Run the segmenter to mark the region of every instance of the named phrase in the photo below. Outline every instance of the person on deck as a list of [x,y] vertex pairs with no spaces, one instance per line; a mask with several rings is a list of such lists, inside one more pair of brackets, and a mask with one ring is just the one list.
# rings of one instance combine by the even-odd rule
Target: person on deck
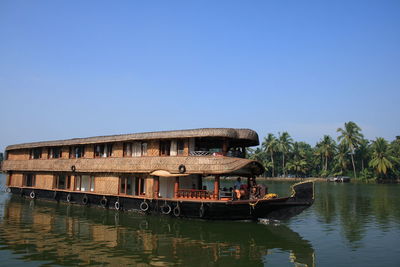
[[241,182],[241,178],[239,177],[238,176],[237,180],[234,185],[234,188],[239,190],[241,187],[242,183]]
[[235,192],[236,199],[240,199],[243,195],[245,195],[244,185],[241,183],[241,179],[242,178],[238,177],[236,183],[235,181],[234,190],[234,194]]

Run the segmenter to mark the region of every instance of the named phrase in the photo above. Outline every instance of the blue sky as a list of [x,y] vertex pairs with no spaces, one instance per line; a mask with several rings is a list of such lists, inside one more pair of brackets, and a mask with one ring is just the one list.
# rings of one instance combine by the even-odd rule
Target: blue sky
[[365,136],[370,139],[381,136],[391,140],[400,133],[400,110],[398,106],[400,95],[400,1],[337,1],[71,1],[35,1],[1,0],[0,5],[0,95],[2,111],[0,118],[0,151],[10,144],[34,141],[149,131],[206,127],[229,127],[250,128],[256,130],[261,138],[267,134],[288,131],[294,139],[314,145],[325,133],[337,137],[336,129],[348,121],[354,121],[362,128]]

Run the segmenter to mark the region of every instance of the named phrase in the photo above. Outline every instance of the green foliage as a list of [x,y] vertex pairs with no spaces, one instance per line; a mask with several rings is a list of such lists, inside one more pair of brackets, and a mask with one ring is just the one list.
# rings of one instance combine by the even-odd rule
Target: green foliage
[[361,128],[355,123],[351,121],[346,123],[344,129],[340,128],[336,129],[340,134],[338,137],[338,141],[349,149],[355,178],[357,177],[356,174],[356,168],[354,160],[354,155],[358,146],[363,138],[363,135],[359,132],[361,132]]
[[371,146],[372,152],[372,158],[370,162],[369,161],[369,166],[373,168],[376,172],[380,178],[382,178],[386,177],[388,171],[394,168],[394,164],[398,162],[398,158],[394,157],[388,142],[384,139],[380,137],[373,142]]
[[390,143],[382,138],[378,138],[372,142],[364,139],[359,126],[353,122],[347,122],[343,128],[338,128],[338,144],[330,135],[324,135],[320,141],[313,147],[305,142],[294,141],[288,133],[284,132],[277,137],[270,132],[264,139],[261,146],[255,149],[248,149],[247,153],[247,157],[258,161],[263,164],[266,170],[265,175],[274,176],[279,175],[288,176],[318,176],[322,177],[335,176],[353,176],[359,180],[365,182],[374,181],[378,178],[382,179],[386,178],[393,179],[400,177],[400,136]]

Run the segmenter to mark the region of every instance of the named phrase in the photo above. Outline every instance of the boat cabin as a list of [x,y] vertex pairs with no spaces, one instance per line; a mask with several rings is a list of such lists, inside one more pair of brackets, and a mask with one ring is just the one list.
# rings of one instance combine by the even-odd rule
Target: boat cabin
[[[220,176],[236,176],[253,177],[263,172],[263,166],[258,162],[245,159],[247,147],[259,144],[257,132],[247,129],[208,128],[201,129],[143,133],[99,137],[81,138],[66,140],[29,143],[8,146],[2,168],[7,174],[7,185],[12,188],[36,189],[116,196],[151,199],[180,199],[225,200],[230,199],[232,195],[231,191],[220,192]],[[203,179],[207,177],[213,179],[211,183]]]

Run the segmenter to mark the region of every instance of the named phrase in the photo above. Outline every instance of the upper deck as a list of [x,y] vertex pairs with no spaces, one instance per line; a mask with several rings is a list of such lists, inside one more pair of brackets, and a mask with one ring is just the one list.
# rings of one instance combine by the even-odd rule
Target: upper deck
[[67,146],[80,145],[95,144],[134,141],[168,140],[179,139],[192,139],[194,138],[199,139],[203,138],[208,139],[222,139],[231,142],[231,145],[248,147],[249,146],[254,146],[259,145],[259,141],[258,134],[254,131],[250,129],[220,128],[203,128],[199,129],[179,130],[170,131],[148,132],[142,133],[124,134],[118,135],[102,136],[82,138],[76,138],[64,140],[49,141],[35,142],[11,145],[6,147],[6,151],[44,147]]
[[259,145],[258,135],[255,131],[248,129],[216,128],[205,128],[201,129],[167,131],[129,134],[70,139],[53,141],[36,142],[11,145],[6,148],[6,160],[46,159],[63,158],[81,158],[128,157],[151,156],[202,156],[217,155],[239,157],[245,157],[245,147]]
[[188,174],[215,174],[232,173],[240,169],[240,174],[245,168],[245,175],[259,174],[259,167],[255,172],[253,162],[245,159],[246,147],[259,145],[258,135],[255,131],[248,129],[218,128],[204,128],[200,129],[169,131],[153,132],[71,139],[65,140],[38,142],[11,145],[6,148],[6,159],[3,165],[3,171],[69,171],[72,166],[81,172],[119,172],[124,173],[128,172],[149,173],[158,170],[165,170],[171,173],[178,173],[179,164],[185,164]]

